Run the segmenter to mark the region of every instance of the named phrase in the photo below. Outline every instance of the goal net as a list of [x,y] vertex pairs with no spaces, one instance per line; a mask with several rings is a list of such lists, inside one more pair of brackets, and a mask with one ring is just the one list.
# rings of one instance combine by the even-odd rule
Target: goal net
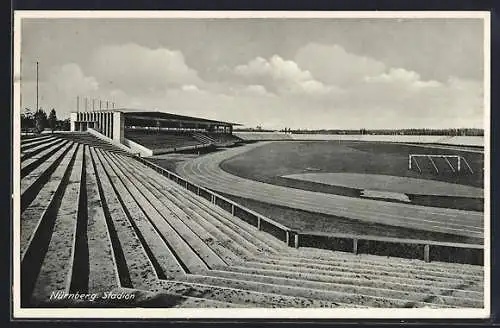
[[[458,173],[463,171],[467,172],[474,173],[471,167],[467,161],[463,156],[457,155],[431,154],[409,154],[408,161],[408,170],[416,170],[420,173],[422,173],[424,167],[430,167],[432,171],[438,174],[444,171],[450,171],[454,173]],[[437,164],[440,163],[445,163],[443,168],[443,164]]]

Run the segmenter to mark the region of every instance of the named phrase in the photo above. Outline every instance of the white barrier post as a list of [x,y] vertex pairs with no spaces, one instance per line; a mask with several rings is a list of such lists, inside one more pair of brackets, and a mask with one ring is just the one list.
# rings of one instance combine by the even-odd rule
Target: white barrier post
[[430,245],[428,244],[427,243],[424,247],[424,261],[426,262],[430,262]]
[[409,155],[409,159],[408,166],[409,170],[411,170],[412,166],[411,162],[412,156],[413,155]]
[[461,169],[461,165],[460,156],[457,156],[458,162],[458,171],[459,173]]

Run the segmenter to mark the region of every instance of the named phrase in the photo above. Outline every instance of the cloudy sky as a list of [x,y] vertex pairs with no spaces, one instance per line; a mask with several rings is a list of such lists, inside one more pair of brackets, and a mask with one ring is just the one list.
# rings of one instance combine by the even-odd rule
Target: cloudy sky
[[483,126],[483,22],[479,19],[185,19],[26,19],[22,20],[21,63],[21,107],[35,107],[35,62],[39,60],[40,104],[44,109],[55,108],[61,118],[76,110],[76,96],[113,101],[120,107],[160,110],[175,113],[237,122],[249,127],[260,125],[267,128],[399,128],[424,127],[435,128]]

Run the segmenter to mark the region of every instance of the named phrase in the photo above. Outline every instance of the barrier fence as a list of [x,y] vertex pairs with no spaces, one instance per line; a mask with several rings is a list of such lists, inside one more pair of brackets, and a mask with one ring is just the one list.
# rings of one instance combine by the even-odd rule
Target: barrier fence
[[193,183],[182,177],[139,156],[134,156],[137,160],[190,191],[209,201],[225,211],[255,227],[259,230],[270,234],[283,242],[290,247],[310,247],[337,251],[350,252],[357,254],[367,254],[425,260],[427,262],[436,261],[460,263],[478,265],[484,265],[484,246],[475,244],[452,243],[424,240],[405,239],[373,236],[364,236],[336,233],[327,233],[296,231],[239,204],[209,189]]

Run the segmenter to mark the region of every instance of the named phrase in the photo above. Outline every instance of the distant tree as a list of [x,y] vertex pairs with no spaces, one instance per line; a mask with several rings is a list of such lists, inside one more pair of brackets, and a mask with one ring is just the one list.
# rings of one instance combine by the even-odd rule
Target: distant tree
[[41,133],[45,128],[47,124],[47,116],[45,112],[40,108],[35,114],[35,118],[34,116],[35,122],[35,126],[37,133]]
[[27,131],[33,128],[34,128],[35,124],[34,123],[34,117],[33,113],[29,108],[25,108],[22,114],[21,115],[21,128],[23,131]]
[[70,120],[69,118],[61,121],[59,121],[60,125],[60,130],[67,131],[71,130],[70,129]]
[[50,112],[48,119],[48,124],[50,128],[52,133],[53,133],[57,126],[57,117],[55,109],[53,108]]

